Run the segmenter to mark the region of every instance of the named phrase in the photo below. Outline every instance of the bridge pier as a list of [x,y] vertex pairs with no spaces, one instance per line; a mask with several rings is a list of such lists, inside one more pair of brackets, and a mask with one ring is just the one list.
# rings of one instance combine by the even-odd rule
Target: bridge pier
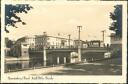
[[46,56],[46,47],[44,47],[43,52],[43,54],[44,66],[46,66],[46,59],[47,61]]
[[66,64],[66,57],[64,57],[64,64]]
[[78,49],[78,54],[79,62],[81,62],[81,50],[80,45]]
[[59,61],[59,57],[57,57],[57,64],[59,64],[60,60]]

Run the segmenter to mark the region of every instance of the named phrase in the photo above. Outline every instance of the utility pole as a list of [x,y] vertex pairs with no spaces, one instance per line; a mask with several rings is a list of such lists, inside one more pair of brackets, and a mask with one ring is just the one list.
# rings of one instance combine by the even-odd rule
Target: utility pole
[[70,39],[71,35],[70,34],[68,35],[69,37],[68,43],[69,41],[68,45],[69,43],[69,49],[70,47]]
[[104,38],[105,30],[101,31],[102,33],[102,38],[104,44]]
[[78,30],[78,53],[79,63],[81,60],[81,45],[80,36],[80,32],[82,31],[80,31],[82,28],[82,26],[77,26]]

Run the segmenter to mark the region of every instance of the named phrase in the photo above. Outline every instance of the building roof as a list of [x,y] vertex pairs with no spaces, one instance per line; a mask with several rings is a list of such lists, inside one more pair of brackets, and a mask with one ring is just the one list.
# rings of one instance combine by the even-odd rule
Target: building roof
[[[46,36],[48,37],[61,39],[70,40],[67,38],[59,37],[55,36]],[[45,35],[34,35],[37,37],[43,37]],[[69,39],[72,40],[74,39]]]

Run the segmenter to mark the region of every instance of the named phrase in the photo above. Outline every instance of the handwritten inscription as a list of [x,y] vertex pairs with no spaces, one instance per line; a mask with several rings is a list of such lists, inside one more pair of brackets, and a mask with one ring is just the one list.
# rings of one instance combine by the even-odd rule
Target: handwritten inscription
[[8,76],[8,79],[11,80],[53,80],[54,79],[52,75],[48,75],[50,76],[18,76],[14,77]]

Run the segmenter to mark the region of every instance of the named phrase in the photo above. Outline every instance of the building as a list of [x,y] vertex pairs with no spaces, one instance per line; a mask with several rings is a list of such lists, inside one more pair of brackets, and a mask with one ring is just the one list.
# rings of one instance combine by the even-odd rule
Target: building
[[110,41],[112,49],[113,48],[117,48],[115,47],[120,48],[121,48],[122,44],[122,38],[118,36],[116,36],[113,32],[110,37]]
[[44,44],[45,46],[48,38],[44,35],[35,35],[35,49],[38,50],[42,50],[44,46]]
[[[96,40],[86,41],[88,40],[84,41],[80,40],[81,49],[82,48],[91,48],[100,47],[104,47],[104,45],[103,41],[97,40]],[[79,40],[74,40],[75,44],[74,43],[75,48],[78,48],[79,44]]]
[[30,36],[32,37],[26,36],[21,38],[17,40],[21,41],[20,42],[28,44],[30,49],[34,49],[35,47],[35,36]]
[[[70,39],[59,37],[48,36],[48,38],[49,38],[47,42],[49,45],[49,46],[52,46],[54,48],[72,48],[74,45],[74,41],[71,39]],[[51,48],[52,47],[50,47],[50,48]]]
[[46,46],[47,49],[51,49],[64,48],[72,48],[74,45],[74,40],[70,39],[70,40],[66,38],[52,36],[42,35],[36,35],[35,40],[35,45],[37,50],[40,50],[44,48],[42,47]]
[[[80,39],[80,44],[81,48],[87,48],[88,47],[87,43],[89,42],[81,40]],[[79,40],[74,40],[74,48],[78,48],[79,44]]]
[[89,48],[90,47],[94,47],[92,48],[97,47],[105,47],[104,43],[102,42],[104,41],[96,40],[92,40],[87,42]]
[[29,58],[29,45],[25,43],[17,43],[11,48],[12,56],[15,57],[20,57]]
[[29,49],[34,49],[35,47],[35,37],[34,36],[32,37],[25,36],[23,37],[18,39],[15,43],[11,48],[12,56],[17,57],[25,57],[23,58],[27,57],[28,59],[29,55]]

